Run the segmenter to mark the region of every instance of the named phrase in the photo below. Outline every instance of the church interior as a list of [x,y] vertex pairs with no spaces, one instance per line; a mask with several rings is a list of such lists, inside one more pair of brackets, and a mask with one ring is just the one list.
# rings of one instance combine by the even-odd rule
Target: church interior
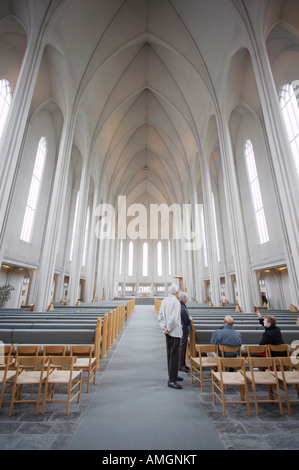
[[[225,310],[238,319],[245,343],[258,343],[261,331],[240,325],[256,318],[255,310],[274,312],[288,345],[299,340],[299,269],[299,0],[0,0],[0,342],[15,347],[19,344],[57,344],[64,343],[98,342],[98,390],[112,374],[115,356],[125,369],[129,353],[124,346],[129,337],[136,358],[143,347],[132,333],[148,330],[148,314],[153,322],[153,345],[162,340],[161,355],[166,347],[156,328],[159,304],[174,281],[187,295],[196,330],[196,316],[206,314],[207,327],[193,337],[197,344],[210,342],[208,334]],[[211,441],[202,443],[203,448],[243,448],[246,436],[261,435],[242,407],[242,420],[230,414],[231,426],[243,431],[241,441],[227,439],[228,428],[219,417],[218,437],[214,436],[206,397],[189,378],[187,395],[202,407],[202,425]],[[14,404],[15,421],[8,417],[8,405],[3,403],[0,419],[0,447],[20,449],[23,444],[13,438],[18,432],[19,406]],[[129,429],[127,441],[123,438],[128,421],[124,418],[124,428],[110,430],[110,441],[103,431],[101,449],[125,449],[145,447]],[[284,417],[270,413],[267,407],[267,420],[282,419],[280,429],[276,421],[273,430],[283,433],[288,427],[289,433],[282,445],[294,449],[293,430],[298,425],[299,411],[284,407]],[[99,398],[92,384],[83,412],[94,435],[97,428],[92,421],[95,404],[105,409],[105,391]],[[80,411],[80,427],[72,420],[73,439],[67,441],[70,448],[80,448],[89,432]],[[140,352],[140,368],[152,377],[160,356],[147,363],[147,354]],[[200,449],[198,441],[184,443],[173,441],[160,441],[169,449]],[[49,441],[39,440],[38,448],[57,447],[61,432],[54,430]],[[151,416],[148,412],[148,448],[160,448],[150,433]],[[34,433],[35,417],[23,422],[28,437]],[[108,414],[102,418],[106,429],[112,424]],[[116,324],[109,338],[110,319]],[[188,361],[195,350],[190,341]],[[175,398],[170,414],[182,398]],[[117,392],[107,389],[107,400]],[[156,406],[151,395],[148,407]],[[167,422],[160,425],[167,435]],[[263,430],[262,411],[258,423]],[[144,308],[144,324],[139,322]],[[271,450],[268,439],[263,445]]]

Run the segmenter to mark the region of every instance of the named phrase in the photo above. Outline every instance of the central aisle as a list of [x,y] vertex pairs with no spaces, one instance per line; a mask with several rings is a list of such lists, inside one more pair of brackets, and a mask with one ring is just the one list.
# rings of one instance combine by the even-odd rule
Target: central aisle
[[167,387],[167,370],[165,338],[158,324],[154,306],[136,306],[106,371],[94,394],[93,398],[69,444],[68,449],[73,450],[206,450],[218,449],[223,451],[223,446],[202,407],[190,382],[190,376],[184,373],[180,373],[184,378],[182,390],[175,390]]

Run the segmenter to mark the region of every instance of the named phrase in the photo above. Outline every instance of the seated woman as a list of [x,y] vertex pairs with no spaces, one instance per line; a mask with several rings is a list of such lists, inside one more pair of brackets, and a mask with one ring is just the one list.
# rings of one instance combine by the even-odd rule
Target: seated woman
[[[276,326],[276,318],[271,315],[267,315],[263,318],[259,310],[257,308],[256,311],[260,323],[265,329],[262,338],[259,344],[262,345],[270,344],[273,345],[279,345],[284,343],[281,332],[278,326]],[[285,355],[285,353],[277,352],[272,352],[272,356],[278,356]]]

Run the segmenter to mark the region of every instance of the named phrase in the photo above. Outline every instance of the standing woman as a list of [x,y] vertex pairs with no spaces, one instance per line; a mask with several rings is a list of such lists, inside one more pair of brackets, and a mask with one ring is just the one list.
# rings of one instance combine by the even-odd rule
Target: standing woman
[[188,298],[187,294],[184,292],[179,292],[179,299],[181,306],[181,318],[182,330],[183,334],[181,339],[180,352],[180,357],[179,370],[181,371],[188,372],[191,370],[186,365],[185,358],[186,360],[186,353],[188,338],[190,330],[191,322],[191,317],[187,308],[186,305]]

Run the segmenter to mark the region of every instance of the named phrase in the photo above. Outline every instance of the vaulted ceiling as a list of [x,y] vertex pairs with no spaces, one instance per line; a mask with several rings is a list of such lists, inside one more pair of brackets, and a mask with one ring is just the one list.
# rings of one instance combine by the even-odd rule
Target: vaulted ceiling
[[[246,30],[241,24],[240,12],[243,4],[257,24],[266,29],[291,1],[200,0],[53,0],[58,6],[47,34],[42,68],[39,76],[37,90],[40,90],[40,103],[49,95],[60,108],[65,119],[69,114],[75,116],[74,145],[79,149],[83,160],[91,158],[93,185],[100,185],[102,199],[114,203],[119,195],[126,195],[130,202],[157,203],[189,202],[191,186],[200,192],[202,167],[201,162],[208,151],[207,159],[215,152],[219,154],[216,119],[219,106],[223,106],[227,97],[229,80],[237,84],[244,74],[244,66],[238,69],[238,76],[231,77],[231,62],[236,53],[247,46]],[[31,10],[34,2],[15,2],[26,25],[26,7]],[[49,4],[49,0],[39,0],[38,5]],[[272,3],[271,18],[266,14]],[[210,136],[211,121],[215,136]],[[37,98],[33,106],[41,105]]]

